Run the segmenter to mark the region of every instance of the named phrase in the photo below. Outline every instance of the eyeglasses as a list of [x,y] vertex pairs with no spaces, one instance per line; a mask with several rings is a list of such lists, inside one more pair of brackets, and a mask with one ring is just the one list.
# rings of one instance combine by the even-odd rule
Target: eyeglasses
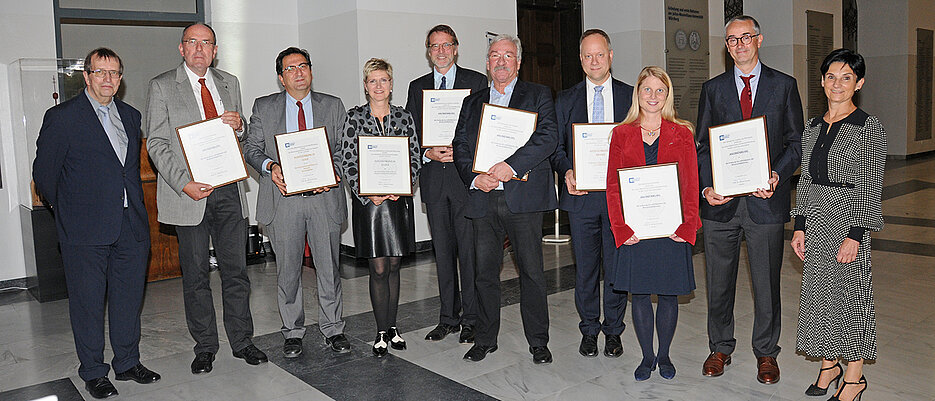
[[760,34],[752,34],[754,35],[746,34],[741,35],[743,36],[737,37],[733,36],[729,36],[726,40],[727,45],[731,47],[737,46],[739,42],[745,45],[750,44],[755,37],[760,36]]
[[372,78],[374,79],[370,79],[365,83],[368,85],[375,85],[378,83],[382,85],[387,85],[393,79],[389,78],[378,78],[380,79]]
[[503,60],[508,61],[512,60],[512,59],[516,58],[516,55],[512,53],[492,53],[488,54],[488,59],[495,62],[502,58]]
[[435,44],[431,44],[426,47],[431,51],[437,51],[441,49],[446,50],[448,50],[457,45],[454,45],[456,44],[449,42],[445,42],[447,43]]
[[111,70],[95,69],[97,70],[88,71],[88,73],[98,78],[102,78],[108,76],[115,79],[120,77],[122,74],[117,70]]
[[301,64],[288,66],[283,68],[283,73],[295,73],[301,71],[303,72],[308,70],[310,68],[310,64],[308,63],[299,63]]
[[214,42],[213,42],[209,40],[187,39],[188,40],[182,40],[182,43],[187,44],[194,47],[198,44],[200,44],[206,47],[210,46],[214,46]]

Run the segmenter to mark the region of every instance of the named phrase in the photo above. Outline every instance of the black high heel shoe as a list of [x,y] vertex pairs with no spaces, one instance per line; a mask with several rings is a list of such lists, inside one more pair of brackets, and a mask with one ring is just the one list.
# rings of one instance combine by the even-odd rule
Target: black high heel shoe
[[391,347],[396,350],[405,350],[407,347],[405,340],[401,337],[397,328],[395,327],[390,327],[387,333]]
[[[835,383],[835,388],[838,388],[840,385],[840,380],[844,373],[843,368],[838,362],[836,364],[830,367],[825,368],[821,368],[819,373],[819,377],[814,384],[811,384],[805,392],[806,395],[811,396],[821,396],[826,394],[832,382]],[[836,368],[840,371],[829,383],[827,387],[824,388],[818,387],[818,382],[822,373],[822,372]]]
[[378,357],[382,357],[387,354],[387,347],[388,343],[387,336],[387,332],[383,331],[379,331],[376,336],[372,350],[373,354]]
[[869,386],[867,380],[862,375],[858,382],[849,382],[843,379],[841,385],[838,389],[836,394],[827,401],[841,401],[839,395],[847,385],[858,385],[863,384],[866,386],[859,391],[852,401],[857,401],[861,399],[863,393]]

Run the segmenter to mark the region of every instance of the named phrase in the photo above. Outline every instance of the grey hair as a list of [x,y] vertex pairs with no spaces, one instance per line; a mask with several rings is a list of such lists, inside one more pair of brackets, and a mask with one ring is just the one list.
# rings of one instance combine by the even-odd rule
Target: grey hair
[[503,40],[511,41],[515,46],[517,50],[517,59],[520,60],[522,59],[522,46],[521,42],[519,38],[510,34],[498,34],[489,41],[487,48],[487,56],[484,57],[489,57],[490,49],[493,44]]
[[745,15],[740,15],[730,18],[725,24],[725,32],[727,28],[731,23],[739,21],[752,21],[754,25],[754,30],[756,34],[760,34],[760,26],[757,20],[751,16]]

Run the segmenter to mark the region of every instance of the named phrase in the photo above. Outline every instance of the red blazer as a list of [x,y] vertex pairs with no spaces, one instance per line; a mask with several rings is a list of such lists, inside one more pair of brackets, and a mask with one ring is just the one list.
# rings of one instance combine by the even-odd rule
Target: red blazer
[[[699,191],[696,149],[693,135],[688,128],[669,121],[663,120],[658,139],[659,143],[657,159],[658,164],[678,162],[678,170],[683,222],[674,233],[694,246],[697,231],[702,225],[698,214],[700,196]],[[620,189],[617,169],[641,166],[645,166],[645,156],[641,132],[638,123],[617,126],[613,131],[609,153],[606,193],[609,217],[617,248],[635,233],[624,221],[620,196]]]

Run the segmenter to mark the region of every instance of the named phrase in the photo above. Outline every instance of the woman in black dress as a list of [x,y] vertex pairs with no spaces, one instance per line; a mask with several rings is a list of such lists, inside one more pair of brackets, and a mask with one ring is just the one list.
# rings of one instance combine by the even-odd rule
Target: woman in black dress
[[370,274],[370,296],[378,331],[373,347],[374,355],[381,356],[387,354],[387,344],[398,350],[406,349],[406,343],[400,335],[396,325],[400,285],[399,270],[402,257],[415,251],[413,205],[412,196],[384,195],[360,196],[359,186],[358,136],[403,136],[409,138],[411,180],[414,185],[421,162],[418,142],[412,117],[404,108],[389,104],[393,86],[391,65],[384,60],[373,58],[365,63],[363,70],[365,91],[369,103],[349,109],[342,139],[342,150],[344,154],[343,169],[348,185],[357,201],[352,203],[352,224],[357,258],[368,258]]

